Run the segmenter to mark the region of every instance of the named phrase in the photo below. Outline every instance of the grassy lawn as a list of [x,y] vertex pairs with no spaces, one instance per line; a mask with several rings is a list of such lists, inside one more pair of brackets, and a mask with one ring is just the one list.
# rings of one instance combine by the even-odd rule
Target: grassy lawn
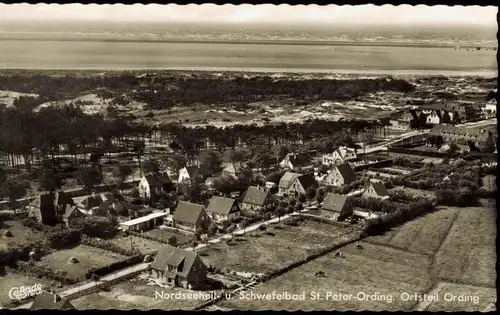
[[[42,257],[38,264],[50,267],[53,271],[60,270],[68,272],[68,276],[78,277],[82,276],[92,267],[100,268],[111,263],[125,258],[125,256],[114,253],[97,248],[85,245],[79,245],[79,246],[69,249],[57,251],[49,255]],[[76,264],[68,264],[68,260],[72,257],[74,257],[80,262]]]
[[405,192],[414,196],[414,197],[433,198],[434,198],[434,192],[430,191],[412,188],[400,186],[398,186],[391,189],[391,190],[395,189],[396,190],[400,189],[405,191]]
[[[124,282],[112,287],[110,292],[102,292],[94,293],[75,299],[70,302],[79,310],[95,309],[104,310],[110,309],[125,310],[137,309],[142,310],[158,309],[165,310],[191,310],[207,301],[194,298],[188,299],[188,296],[184,299],[164,299],[156,298],[155,292],[163,292],[165,296],[170,293],[175,293],[179,292],[186,293],[194,293],[199,291],[192,291],[179,288],[164,288],[148,285],[144,280],[132,279],[132,280]],[[212,291],[203,291],[209,293]]]
[[[244,310],[333,310],[369,310],[373,311],[390,310],[410,310],[416,303],[399,299],[401,292],[418,293],[426,292],[431,286],[431,280],[428,275],[428,269],[431,263],[429,258],[425,256],[376,245],[364,244],[361,251],[352,244],[342,248],[346,258],[338,258],[332,253],[321,257],[280,276],[254,289],[254,293],[287,292],[291,294],[299,294],[305,291],[306,299],[302,301],[291,300],[272,300],[242,299],[238,296],[231,300],[221,302],[219,306]],[[388,299],[359,300],[355,297],[361,292],[370,295],[377,293],[379,297],[394,296],[391,304]],[[327,291],[336,294],[352,294],[352,299],[334,301],[331,297],[327,299]],[[324,300],[314,300],[310,298],[312,292],[320,294]],[[325,272],[326,277],[318,278],[314,274],[320,270]]]
[[279,230],[268,226],[268,231],[274,233],[274,236],[268,235],[259,231],[262,235],[259,237],[253,237],[248,234],[242,237],[238,237],[235,245],[229,245],[225,243],[214,244],[209,247],[208,255],[202,257],[206,264],[214,266],[218,268],[227,268],[231,270],[249,272],[261,273],[278,269],[295,261],[302,259],[311,254],[323,248],[345,240],[349,238],[348,229],[323,223],[306,220],[298,226],[291,226],[283,225],[284,229]]
[[[25,226],[19,221],[5,221],[0,226],[0,249],[6,249],[8,244],[13,244],[24,243],[37,240],[43,237],[42,233],[31,229]],[[4,232],[8,230],[14,235],[11,237],[4,237]]]
[[9,292],[11,288],[16,287],[26,286],[30,287],[36,284],[41,284],[43,289],[47,284],[43,280],[31,278],[17,273],[10,272],[0,277],[0,306],[10,303],[12,301],[9,296]]
[[190,236],[179,233],[177,233],[171,230],[163,229],[154,229],[143,233],[145,234],[156,238],[163,239],[166,241],[172,236],[175,236],[179,244],[182,243],[189,242],[193,240],[193,236]]
[[[431,303],[425,308],[425,311],[436,312],[458,312],[462,311],[469,312],[480,312],[491,311],[492,309],[487,310],[491,305],[491,304],[496,302],[497,298],[496,290],[492,288],[479,287],[448,283],[440,283],[439,285],[440,289],[438,294],[439,300]],[[465,301],[451,300],[453,296],[459,296],[462,295],[469,297]]]
[[496,253],[495,246],[497,229],[496,226],[496,209],[485,207],[471,207],[469,208],[462,208],[449,233],[436,255],[436,266],[439,277],[444,280],[455,281],[471,284],[495,286],[496,272],[495,268],[496,258]]
[[125,237],[117,237],[109,241],[120,247],[126,249],[130,249],[134,248],[139,249],[143,253],[150,253],[151,251],[158,250],[163,244],[158,242],[139,237],[135,236],[129,236]]

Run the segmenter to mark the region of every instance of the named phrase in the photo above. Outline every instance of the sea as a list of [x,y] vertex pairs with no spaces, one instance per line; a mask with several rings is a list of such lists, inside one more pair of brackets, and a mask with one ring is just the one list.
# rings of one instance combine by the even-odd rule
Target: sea
[[409,27],[380,26],[374,27],[307,25],[218,24],[126,23],[97,23],[57,22],[40,24],[34,23],[0,23],[0,69],[85,70],[138,70],[154,69],[205,70],[226,70],[268,72],[317,72],[383,74],[468,75],[497,76],[497,52],[496,29],[487,27],[441,26],[424,25]]

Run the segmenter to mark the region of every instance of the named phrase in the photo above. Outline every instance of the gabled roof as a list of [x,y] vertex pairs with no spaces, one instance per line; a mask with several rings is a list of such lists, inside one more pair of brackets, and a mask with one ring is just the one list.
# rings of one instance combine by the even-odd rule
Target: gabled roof
[[342,163],[344,164],[336,165],[335,167],[339,172],[345,181],[350,182],[355,181],[356,177],[356,176],[353,170],[349,164],[347,163]]
[[328,194],[322,205],[322,209],[331,211],[340,212],[341,212],[348,201],[348,196],[344,195],[339,195],[331,193],[329,194]]
[[463,138],[467,140],[476,141],[482,141],[486,140],[491,133],[487,131],[481,132],[481,129],[471,128],[461,128],[453,126],[445,125],[440,124],[435,126],[430,130],[429,135],[432,136],[443,136],[457,138]]
[[203,176],[209,176],[210,174],[210,169],[208,166],[204,165],[197,166],[193,165],[195,166],[186,166],[185,168],[190,178],[192,178],[198,176],[198,175]]
[[[188,251],[180,248],[169,245],[163,245],[159,250],[155,258],[151,264],[152,269],[164,271],[172,275],[176,275],[182,277],[187,277],[191,271],[194,263],[198,258],[202,264],[203,263],[196,253],[192,251]],[[172,271],[167,271],[168,266],[174,267]],[[177,269],[182,263],[182,267],[178,271]]]
[[314,177],[314,175],[310,174],[305,174],[296,178],[301,184],[304,189],[306,190],[310,187],[317,185],[317,183]]
[[68,309],[75,309],[75,307],[71,304],[69,300],[65,299],[60,299],[57,301],[55,301],[55,295],[51,293],[46,292],[42,292],[36,296],[30,308],[31,309],[55,309],[59,310]]
[[367,189],[371,186],[374,190],[377,195],[381,197],[388,196],[387,190],[386,189],[384,185],[381,181],[371,181],[367,187]]
[[225,167],[223,171],[226,172],[228,172],[237,175],[247,170],[248,170],[248,166],[244,163],[238,162],[236,163],[228,163]]
[[116,198],[114,197],[112,193],[103,193],[99,194],[95,194],[88,196],[85,197],[80,203],[86,211],[96,207],[100,207],[101,205],[106,204],[114,203],[116,202]]
[[270,192],[266,189],[253,186],[249,186],[247,190],[243,199],[243,203],[246,203],[259,206],[264,206],[266,201],[268,199]]
[[288,153],[284,159],[282,160],[289,160],[293,167],[305,166],[306,165],[310,162],[310,158],[309,154],[305,153]]
[[69,218],[75,211],[83,214],[83,212],[77,207],[79,206],[66,205],[65,213],[63,215],[64,218]]
[[292,182],[298,177],[302,175],[303,174],[291,172],[286,172],[280,179],[278,187],[281,188],[285,189],[289,188]]
[[173,216],[173,220],[193,224],[197,224],[202,215],[205,211],[203,205],[182,201],[180,201],[177,207]]
[[160,188],[166,185],[171,183],[171,180],[167,173],[156,173],[154,174],[149,174],[144,176],[145,180],[147,181],[150,187],[156,187]]
[[227,215],[227,214],[231,213],[231,210],[236,202],[236,200],[217,196],[213,196],[211,199],[209,204],[207,208],[207,212],[209,212],[223,214]]

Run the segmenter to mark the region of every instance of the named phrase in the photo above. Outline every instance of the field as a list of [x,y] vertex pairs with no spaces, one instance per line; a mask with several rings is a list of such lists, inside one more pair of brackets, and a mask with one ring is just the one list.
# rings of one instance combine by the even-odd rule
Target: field
[[146,235],[161,239],[168,240],[169,237],[173,236],[177,239],[177,243],[179,244],[189,242],[193,240],[193,236],[186,235],[179,233],[166,229],[154,229],[143,233],[146,234]]
[[[71,301],[77,310],[97,309],[102,310],[112,309],[121,310],[129,310],[133,309],[146,310],[156,309],[167,310],[191,310],[204,303],[206,300],[194,299],[157,299],[155,295],[156,290],[165,294],[181,292],[186,293],[198,292],[177,288],[171,289],[148,285],[144,280],[134,279],[129,281],[123,282],[113,287],[107,292],[108,290],[90,294]],[[209,293],[212,291],[204,291],[204,293]]]
[[[436,292],[439,300],[420,304],[422,305],[416,310],[420,311],[441,312],[445,311],[446,312],[486,312],[494,310],[496,298],[496,290],[492,288],[477,287],[450,283],[440,282],[437,286],[434,292]],[[461,297],[461,300],[452,300],[454,297]]]
[[[333,310],[361,310],[382,311],[409,310],[414,306],[415,302],[400,300],[399,295],[403,292],[413,293],[426,292],[431,287],[432,283],[427,271],[432,262],[428,257],[383,246],[368,244],[363,244],[364,250],[356,249],[352,243],[341,249],[346,258],[335,257],[334,253],[328,254],[299,267],[256,288],[253,293],[287,292],[291,294],[298,294],[305,291],[306,300],[302,301],[297,301],[242,299],[238,296],[231,300],[221,302],[219,306],[243,310]],[[331,297],[327,298],[327,292],[352,295],[351,299],[336,301]],[[361,292],[369,295],[378,294],[379,300],[357,300],[356,296]],[[320,294],[323,300],[312,300],[312,293]],[[318,278],[314,275],[318,271],[325,271],[325,277]],[[392,300],[381,298],[392,295]]]
[[162,243],[135,236],[129,236],[125,237],[119,237],[109,240],[109,241],[122,248],[129,250],[132,248],[139,249],[141,253],[146,254],[159,249],[162,245]]
[[416,253],[427,255],[433,255],[439,248],[445,238],[459,211],[457,208],[441,207],[438,211],[431,213],[411,221],[382,235],[372,236],[364,240],[366,242],[393,247]]
[[[85,245],[80,245],[71,249],[57,251],[41,258],[41,260],[37,263],[50,268],[54,271],[59,270],[66,271],[69,276],[76,277],[83,276],[92,267],[99,268],[126,257],[124,256],[97,248]],[[74,257],[80,262],[76,264],[68,264],[70,257]]]
[[234,245],[229,245],[225,243],[212,244],[207,251],[208,255],[202,257],[205,263],[221,269],[226,267],[230,270],[248,272],[262,273],[278,269],[293,262],[304,258],[320,249],[334,244],[340,242],[349,238],[348,229],[332,225],[307,220],[298,226],[290,226],[284,225],[284,228],[279,230],[274,228],[269,227],[268,231],[274,233],[274,236],[268,235],[259,231],[262,235],[258,237],[253,237],[249,235],[238,237]]
[[406,187],[398,186],[391,189],[392,190],[396,190],[401,189],[405,191],[405,192],[414,196],[415,197],[419,197],[431,199],[434,198],[434,193],[431,191],[429,191],[418,189]]
[[0,306],[4,305],[11,302],[9,295],[10,288],[25,286],[32,286],[36,284],[41,284],[43,288],[48,284],[39,279],[30,278],[16,273],[10,272],[0,277]]
[[444,280],[467,284],[489,286],[494,287],[496,276],[495,264],[497,259],[495,247],[496,241],[496,210],[492,208],[480,207],[473,207],[469,208],[462,208],[454,224],[440,249],[436,254],[436,270],[440,278]]
[[[2,223],[4,224],[0,224],[0,249],[6,249],[8,244],[18,244],[25,243],[32,240],[37,240],[42,238],[43,234],[39,232],[26,227],[19,221],[6,221]],[[4,234],[8,229],[13,235],[12,237],[5,237]]]

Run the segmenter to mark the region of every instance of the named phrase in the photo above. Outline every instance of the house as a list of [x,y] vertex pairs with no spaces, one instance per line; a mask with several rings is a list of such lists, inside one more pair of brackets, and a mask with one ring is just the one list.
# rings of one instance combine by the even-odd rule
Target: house
[[176,247],[168,245],[163,245],[159,250],[155,258],[151,264],[151,275],[162,283],[182,287],[186,289],[196,289],[207,280],[207,268],[197,253],[193,251],[189,251]]
[[164,220],[169,214],[165,212],[153,212],[149,214],[127,221],[119,223],[119,228],[123,231],[132,231],[136,232],[147,231],[152,229],[163,224]]
[[426,115],[426,124],[429,125],[437,125],[442,123],[442,114],[441,110],[437,109],[431,109],[433,110],[425,111],[424,112]]
[[484,107],[483,108],[484,114],[484,118],[487,118],[485,119],[496,117],[496,109],[497,107],[496,100],[492,100],[491,102],[486,103]]
[[389,199],[389,197],[386,189],[384,185],[381,181],[370,181],[370,182],[366,187],[362,195],[363,198],[372,198],[385,199]]
[[303,174],[290,172],[286,172],[280,180],[279,185],[279,195],[287,195],[296,196],[300,194],[305,194],[308,188],[316,186],[317,184],[313,174]]
[[345,147],[340,147],[333,152],[329,154],[323,155],[322,160],[323,164],[328,165],[336,165],[345,163],[348,161],[356,160],[357,159],[357,155],[356,150],[351,148]]
[[252,170],[244,163],[239,162],[235,163],[228,163],[222,172],[222,176],[229,177],[237,178],[243,174],[247,173]]
[[335,165],[334,167],[328,174],[323,181],[328,185],[339,186],[346,185],[350,184],[356,180],[356,176],[351,166],[347,163],[343,163],[345,164]]
[[275,206],[275,201],[271,194],[269,190],[263,188],[263,187],[249,186],[245,194],[241,205],[241,209],[244,210],[263,211],[273,209]]
[[176,227],[194,232],[195,232],[199,229],[206,230],[210,221],[210,218],[207,213],[203,205],[182,201],[180,201],[177,206],[173,216],[173,226]]
[[148,199],[154,196],[158,196],[163,192],[167,192],[171,190],[173,186],[172,182],[170,178],[167,173],[155,173],[153,174],[148,174],[143,176],[140,181],[138,187],[139,193],[142,198]]
[[217,196],[213,196],[210,201],[206,211],[211,218],[216,221],[222,221],[224,220],[231,221],[240,217],[240,209],[238,204],[235,199],[221,197]]
[[62,299],[59,295],[43,291],[43,292],[35,296],[34,300],[30,308],[30,309],[35,310],[51,309],[60,310],[70,310],[70,309],[74,310],[75,308],[68,299]]
[[430,131],[428,137],[428,142],[434,145],[450,144],[453,143],[457,145],[464,145],[468,146],[472,149],[477,149],[483,152],[490,153],[495,151],[495,144],[492,132],[484,129],[467,128],[444,125],[440,124],[433,127]]
[[206,180],[211,174],[210,173],[210,168],[207,166],[203,165],[201,166],[187,166],[183,168],[179,171],[178,183],[190,182],[199,180],[202,181]]
[[414,129],[419,127],[419,119],[416,110],[413,108],[407,108],[402,111],[394,113],[390,116],[391,120],[390,121],[393,128],[398,129],[407,130]]
[[344,195],[339,195],[330,193],[323,202],[322,206],[321,211],[322,216],[336,220],[341,221],[350,216],[353,215],[354,207],[348,196]]
[[85,218],[86,218],[86,214],[80,210],[81,209],[77,206],[67,204],[65,212],[62,217],[63,221],[67,227],[80,226],[82,225]]
[[311,163],[311,160],[309,154],[305,153],[288,153],[283,160],[279,163],[280,167],[284,168],[293,169],[298,167],[302,167],[307,166]]
[[53,192],[42,194],[37,197],[27,206],[28,216],[29,217],[33,218],[39,222],[46,225],[53,225],[59,222],[59,220],[62,216],[66,210],[66,205],[74,205],[73,200],[66,194],[62,191],[58,192]]
[[115,208],[119,202],[117,200],[112,193],[99,193],[101,194],[92,193],[92,195],[84,197],[81,201],[76,204],[83,210],[87,211],[91,215],[96,214],[101,210],[107,210],[110,208]]

